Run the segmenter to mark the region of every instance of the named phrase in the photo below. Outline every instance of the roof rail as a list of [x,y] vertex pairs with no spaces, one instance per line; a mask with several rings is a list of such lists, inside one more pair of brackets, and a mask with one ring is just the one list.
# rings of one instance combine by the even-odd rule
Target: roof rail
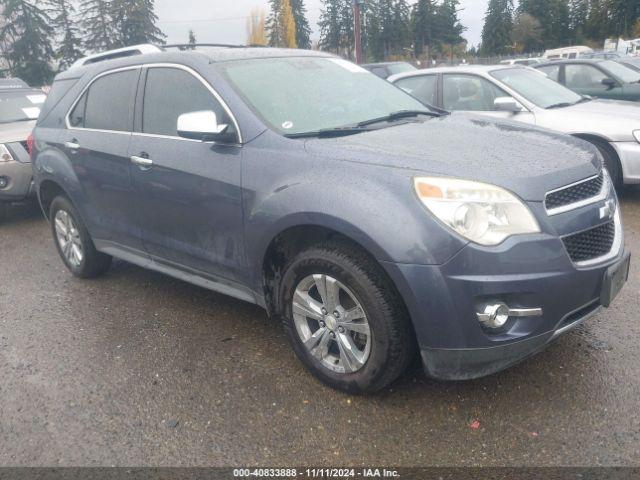
[[158,53],[163,51],[162,48],[152,44],[139,44],[141,45],[136,45],[102,52],[87,56],[78,60],[70,67],[71,69],[109,60],[150,53]]

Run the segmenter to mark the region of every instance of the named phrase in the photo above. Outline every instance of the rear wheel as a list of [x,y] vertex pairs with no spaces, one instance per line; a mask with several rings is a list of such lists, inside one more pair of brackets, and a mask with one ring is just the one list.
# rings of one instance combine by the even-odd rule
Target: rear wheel
[[285,266],[279,291],[283,322],[297,356],[315,376],[333,388],[353,393],[373,392],[390,384],[405,370],[413,357],[415,347],[408,314],[394,287],[379,267],[366,253],[346,243],[331,242],[302,251]]
[[82,278],[93,278],[101,275],[109,269],[112,257],[97,251],[89,234],[77,211],[68,198],[59,195],[51,202],[50,211],[51,229],[58,252],[67,268],[76,276]]

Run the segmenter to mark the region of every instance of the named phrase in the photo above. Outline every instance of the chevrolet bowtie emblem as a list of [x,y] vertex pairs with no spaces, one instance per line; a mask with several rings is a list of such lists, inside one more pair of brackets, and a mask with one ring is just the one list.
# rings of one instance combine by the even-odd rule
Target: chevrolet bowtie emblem
[[599,209],[600,219],[604,219],[607,218],[612,219],[616,209],[615,201],[613,199],[609,199],[604,203],[606,204]]

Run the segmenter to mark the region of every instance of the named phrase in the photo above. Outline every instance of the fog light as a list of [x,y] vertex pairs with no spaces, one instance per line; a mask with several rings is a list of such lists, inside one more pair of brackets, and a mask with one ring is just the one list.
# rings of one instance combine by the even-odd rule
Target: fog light
[[482,313],[478,313],[478,318],[481,323],[487,327],[492,328],[499,328],[505,325],[509,318],[510,308],[505,303],[499,302],[492,304],[488,304]]
[[0,176],[0,189],[3,189],[7,187],[9,183],[9,179],[6,177],[4,177]]

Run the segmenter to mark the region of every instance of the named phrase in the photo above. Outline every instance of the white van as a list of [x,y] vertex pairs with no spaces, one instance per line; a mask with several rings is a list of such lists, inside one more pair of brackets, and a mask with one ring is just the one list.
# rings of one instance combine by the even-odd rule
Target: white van
[[593,53],[593,49],[586,46],[573,46],[569,47],[566,47],[555,49],[545,51],[543,58],[550,60],[553,59],[573,59],[578,58],[582,55],[586,53]]

